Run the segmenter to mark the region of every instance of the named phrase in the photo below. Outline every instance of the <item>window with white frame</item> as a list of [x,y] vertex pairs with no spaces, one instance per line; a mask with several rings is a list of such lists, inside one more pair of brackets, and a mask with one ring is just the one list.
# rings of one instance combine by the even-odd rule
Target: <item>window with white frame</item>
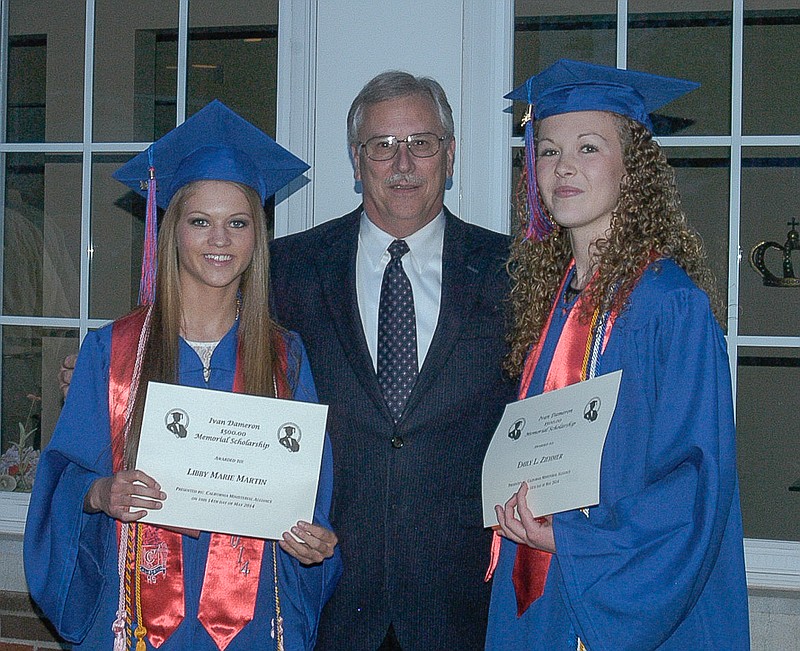
[[[706,242],[711,264],[728,307],[726,331],[735,392],[740,482],[750,584],[772,587],[800,587],[800,427],[797,420],[797,391],[800,380],[800,241],[797,229],[800,225],[800,113],[796,108],[800,99],[800,5],[799,1],[709,0],[703,2],[652,0],[603,0],[595,3],[515,0],[514,85],[562,57],[701,81],[702,88],[668,105],[654,121],[657,136],[676,171],[685,211]],[[511,143],[515,178],[519,173],[523,141],[517,129]],[[763,263],[758,269],[747,260],[760,243]]]
[[0,215],[0,280],[3,292],[0,335],[0,532],[20,533],[40,449],[50,440],[62,403],[57,377],[63,357],[76,351],[85,332],[129,311],[137,302],[144,216],[144,202],[110,177],[115,168],[216,97],[270,134],[275,136],[277,80],[277,1],[254,3],[240,0],[134,0],[124,3],[107,0],[0,0],[0,57]]

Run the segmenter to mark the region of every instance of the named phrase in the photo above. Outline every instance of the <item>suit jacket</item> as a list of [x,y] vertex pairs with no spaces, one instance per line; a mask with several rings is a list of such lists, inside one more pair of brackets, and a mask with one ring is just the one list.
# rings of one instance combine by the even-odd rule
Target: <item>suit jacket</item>
[[272,280],[275,315],[280,324],[301,334],[308,352],[321,403],[329,404],[328,425],[334,452],[334,494],[330,520],[339,537],[345,572],[321,619],[317,649],[335,651],[375,651],[392,623],[403,650],[483,649],[490,587],[482,581],[489,558],[490,534],[482,525],[480,470],[487,445],[514,387],[502,376],[501,361],[506,352],[504,310],[508,281],[504,266],[508,248],[508,237],[461,221],[446,210],[440,318],[427,356],[400,421],[395,425],[381,392],[363,331],[356,298],[356,256],[361,208],[349,214],[301,233],[276,240],[272,247]]

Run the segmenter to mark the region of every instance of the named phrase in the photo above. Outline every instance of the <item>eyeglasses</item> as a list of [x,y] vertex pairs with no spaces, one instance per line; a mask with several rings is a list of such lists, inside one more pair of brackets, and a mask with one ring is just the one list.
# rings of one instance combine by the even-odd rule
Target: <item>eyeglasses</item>
[[374,136],[365,142],[360,142],[359,146],[364,149],[368,158],[374,161],[386,161],[391,159],[396,155],[401,143],[405,143],[410,153],[417,158],[427,158],[436,155],[439,151],[441,142],[447,140],[449,136],[438,136],[433,133],[421,133],[410,135],[402,140],[393,135]]

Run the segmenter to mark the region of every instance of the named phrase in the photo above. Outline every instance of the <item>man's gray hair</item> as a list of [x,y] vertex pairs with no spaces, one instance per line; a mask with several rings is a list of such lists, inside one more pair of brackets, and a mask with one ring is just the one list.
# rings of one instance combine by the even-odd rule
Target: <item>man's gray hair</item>
[[[351,105],[347,118],[348,145],[356,145],[359,141],[358,133],[362,125],[365,107],[385,101],[398,98],[417,95],[430,98],[437,110],[444,131],[444,135],[450,137],[454,136],[454,126],[452,110],[442,87],[437,81],[429,77],[416,77],[406,72],[394,70],[381,73],[369,81],[358,94]],[[409,134],[380,134],[384,135],[411,135]]]

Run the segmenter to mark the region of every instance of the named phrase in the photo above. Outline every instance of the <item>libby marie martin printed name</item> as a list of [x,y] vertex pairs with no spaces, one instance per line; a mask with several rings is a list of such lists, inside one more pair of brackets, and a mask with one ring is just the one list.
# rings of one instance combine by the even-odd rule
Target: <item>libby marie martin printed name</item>
[[240,483],[259,485],[265,485],[269,482],[266,478],[253,477],[240,474],[231,474],[212,471],[189,468],[186,474],[190,476],[235,482]]

